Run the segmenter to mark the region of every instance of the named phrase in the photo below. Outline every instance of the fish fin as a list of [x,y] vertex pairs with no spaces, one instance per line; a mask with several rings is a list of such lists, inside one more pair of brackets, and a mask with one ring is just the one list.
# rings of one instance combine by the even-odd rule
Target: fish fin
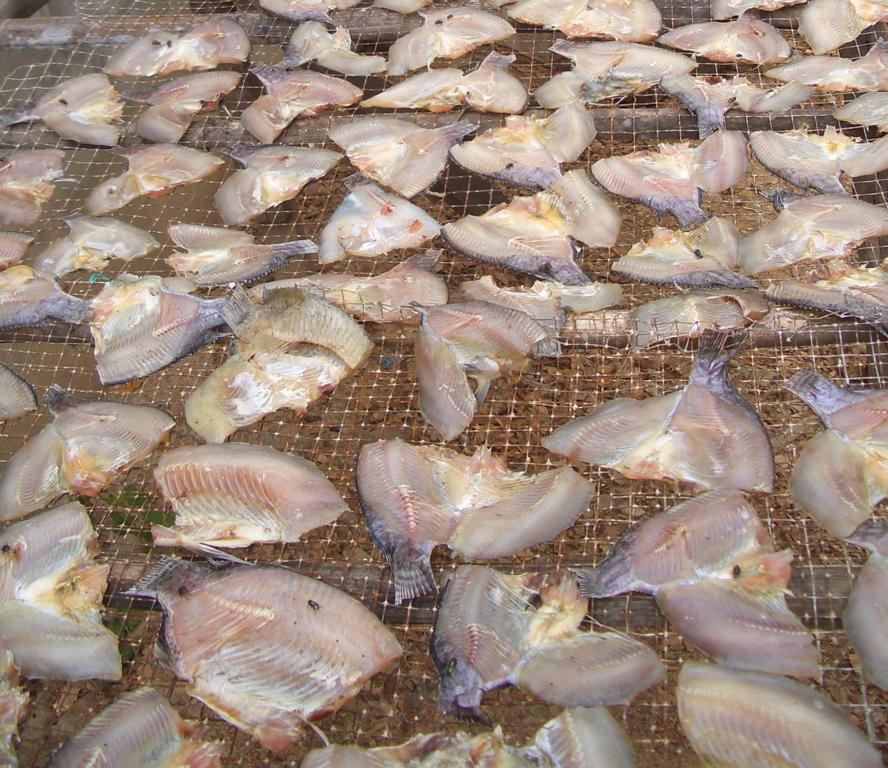
[[479,71],[483,69],[493,69],[506,71],[510,69],[512,64],[517,60],[514,54],[505,55],[494,50],[489,53],[482,61],[474,71]]
[[402,556],[397,553],[389,560],[392,569],[395,592],[395,605],[399,605],[406,600],[410,600],[431,593],[437,593],[437,587],[431,567],[428,554],[421,554],[415,557],[409,554]]
[[759,195],[769,201],[775,210],[779,212],[785,208],[787,204],[799,199],[806,197],[806,195],[803,195],[779,188],[768,188],[770,189],[759,190]]
[[81,400],[77,398],[57,384],[53,384],[47,391],[44,397],[44,405],[55,415],[60,413],[79,404]]
[[597,577],[596,573],[596,569],[575,569],[571,568],[570,570],[576,578],[581,597],[592,598],[599,597],[603,595],[604,590]]
[[296,69],[312,60],[312,57],[298,54],[293,54],[287,53],[275,66],[280,69],[287,70]]
[[442,127],[438,130],[451,141],[455,143],[478,130],[480,123],[473,122],[466,120],[460,120]]
[[291,241],[273,245],[272,250],[276,258],[279,257],[282,259],[281,265],[285,263],[290,258],[294,256],[317,253],[319,248],[312,240],[307,239],[303,240]]
[[274,145],[259,145],[243,143],[237,143],[227,147],[216,149],[218,153],[226,156],[232,159],[243,167],[247,164],[247,160],[251,155],[267,146],[276,146]]
[[401,264],[408,264],[425,270],[429,272],[434,272],[442,255],[443,251],[439,249],[430,249],[421,253],[415,254],[404,260]]
[[289,73],[286,71],[270,65],[263,64],[259,64],[247,70],[252,74],[267,88],[286,77]]
[[847,392],[830,381],[825,377],[811,370],[804,370],[796,373],[784,383],[784,388],[798,397],[811,407],[821,420],[827,423],[831,414],[848,404]]
[[139,596],[157,598],[167,591],[171,582],[183,575],[187,575],[193,572],[202,570],[199,566],[175,557],[163,556],[152,568],[148,573],[133,586],[122,594],[129,596]]
[[7,128],[21,123],[37,121],[40,119],[30,113],[31,106],[24,108],[21,110],[0,118],[0,128]]
[[341,183],[344,185],[347,190],[352,190],[364,184],[368,183],[368,179],[358,171],[344,178]]
[[846,537],[846,541],[878,554],[888,555],[888,520],[881,518],[862,523],[850,535]]
[[256,308],[245,289],[238,284],[227,298],[221,312],[222,317],[224,321],[230,328],[234,329],[245,321]]
[[477,407],[481,407],[483,404],[489,391],[491,384],[491,380],[485,377],[476,378],[477,386],[474,394]]

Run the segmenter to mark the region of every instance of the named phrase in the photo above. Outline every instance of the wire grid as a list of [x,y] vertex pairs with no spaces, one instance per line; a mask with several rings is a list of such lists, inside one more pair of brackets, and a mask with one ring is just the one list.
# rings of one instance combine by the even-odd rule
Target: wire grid
[[[296,545],[257,545],[244,552],[249,561],[282,563],[347,590],[379,614],[400,640],[406,653],[397,669],[375,678],[359,696],[321,725],[333,742],[373,745],[399,743],[420,731],[480,728],[443,720],[435,710],[436,676],[427,651],[436,608],[431,597],[395,608],[388,570],[366,534],[353,487],[354,456],[362,443],[395,435],[412,442],[439,442],[419,415],[413,356],[414,328],[367,324],[376,347],[368,365],[301,416],[283,410],[237,433],[233,439],[301,453],[327,474],[353,510],[334,524],[312,532]],[[792,505],[786,482],[799,450],[821,427],[810,410],[780,387],[795,371],[810,367],[839,382],[860,386],[888,386],[888,358],[884,344],[869,328],[821,315],[812,327],[786,337],[753,327],[753,344],[732,366],[734,382],[763,419],[774,444],[779,483],[775,493],[753,500],[778,547],[790,547],[796,555],[790,604],[815,633],[822,658],[823,688],[881,748],[888,749],[888,696],[863,682],[839,619],[862,553],[828,537]],[[122,683],[30,684],[32,703],[22,729],[22,765],[44,765],[53,750],[121,692],[148,683],[165,693],[183,716],[206,722],[207,736],[224,742],[227,765],[294,765],[303,750],[276,759],[199,704],[155,660],[152,648],[161,617],[152,604],[122,594],[165,551],[152,546],[149,527],[170,520],[154,489],[148,462],[122,476],[88,505],[111,573],[104,620],[120,635],[125,665]],[[452,447],[468,452],[483,444],[508,457],[509,467],[536,473],[557,464],[538,444],[553,428],[617,396],[644,397],[672,391],[685,383],[693,353],[682,343],[632,351],[617,341],[596,343],[568,333],[560,356],[534,361],[516,382],[497,381],[472,424]],[[52,326],[4,334],[0,358],[43,391],[54,382],[85,398],[112,398],[164,407],[178,420],[171,446],[194,444],[181,411],[185,396],[225,359],[228,343],[223,339],[134,386],[102,388],[97,381],[91,348],[80,329]],[[680,663],[696,656],[667,626],[649,597],[629,596],[593,602],[594,622],[630,633],[655,648],[669,670],[666,681],[614,713],[624,721],[642,765],[681,766],[694,762],[677,721],[674,690]],[[631,481],[606,470],[581,466],[599,488],[587,514],[556,540],[492,564],[510,572],[596,564],[628,526],[687,497],[687,492],[670,484]],[[661,141],[696,140],[695,124],[657,89],[617,105],[593,109],[600,136],[574,166],[588,169],[600,157],[654,148]],[[231,162],[212,178],[157,199],[141,198],[113,215],[152,232],[163,244],[157,252],[128,264],[113,261],[105,273],[172,274],[164,259],[172,251],[166,226],[180,221],[221,226],[211,197],[234,167]],[[44,210],[32,254],[65,232],[62,217],[78,212],[92,186],[126,167],[111,151],[70,145],[38,127],[24,132],[22,146],[69,146],[66,177]],[[13,108],[63,78],[100,69],[113,47],[80,43],[70,48],[18,50],[0,85],[3,102]],[[342,181],[354,171],[344,159],[327,177],[308,186],[300,196],[263,216],[249,227],[261,242],[316,236],[345,194]],[[450,163],[434,187],[415,201],[441,222],[480,212],[521,192],[512,187],[480,178]],[[754,161],[741,184],[703,203],[710,212],[732,218],[745,235],[775,215],[759,192],[781,183]],[[512,688],[487,696],[483,708],[514,743],[523,743],[557,710]],[[569,64],[548,52],[553,33],[524,29],[497,49],[518,56],[514,70],[532,89]],[[624,226],[614,249],[583,252],[580,265],[595,279],[607,279],[610,264],[660,222],[647,208],[619,199]],[[730,115],[731,125],[745,130],[802,127],[823,131],[833,105],[848,97],[826,95],[787,116]],[[527,280],[501,270],[478,266],[445,250],[440,270],[454,293],[462,281],[490,273],[503,285],[528,284]],[[49,419],[44,411],[0,426],[0,458],[5,460]],[[287,132],[286,141],[321,144],[330,121],[362,112],[350,109],[299,122]],[[228,140],[221,115],[198,119],[197,145],[219,151]],[[706,4],[662,4],[666,25],[708,20]],[[215,12],[230,8],[197,0],[185,12],[159,2],[127,3],[128,13]],[[351,259],[333,269],[374,275],[396,264],[405,253],[374,259]],[[881,175],[848,185],[858,197],[884,206],[887,179]],[[224,102],[235,118],[261,91],[250,76]],[[669,287],[629,284],[624,287],[629,306],[677,292]],[[101,286],[80,273],[61,282],[74,295],[92,297]],[[759,76],[756,69],[701,63],[700,72]],[[279,44],[258,40],[251,61],[276,61]],[[277,272],[275,278],[316,272],[316,262],[303,259]],[[455,565],[441,547],[432,558],[439,581]],[[357,37],[361,53],[384,51],[390,40]],[[858,57],[876,37],[867,34],[841,53]],[[380,78],[354,79],[369,95],[383,88]],[[861,260],[872,262],[880,256],[881,242],[860,249]],[[768,276],[774,279],[807,274],[808,264]],[[483,59],[485,49],[453,64],[465,68]],[[790,13],[778,23],[797,45]],[[873,137],[862,129],[839,126],[851,135]],[[414,115],[430,124],[453,118]],[[140,108],[130,104],[124,117],[130,122]]]

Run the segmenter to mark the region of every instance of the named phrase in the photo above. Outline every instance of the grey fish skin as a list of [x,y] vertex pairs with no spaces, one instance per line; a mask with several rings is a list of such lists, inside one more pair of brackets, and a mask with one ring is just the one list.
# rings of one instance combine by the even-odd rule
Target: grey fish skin
[[42,205],[52,197],[54,192],[53,182],[62,177],[65,160],[65,153],[59,150],[16,151],[0,162],[0,225],[24,228],[31,228],[40,218]]
[[0,273],[0,328],[8,328],[41,324],[50,319],[77,325],[85,319],[89,305],[85,300],[73,297],[63,292],[52,278],[37,274],[31,267],[24,265],[17,265]]
[[5,649],[0,648],[0,764],[10,768],[18,768],[18,761],[13,743],[18,735],[18,723],[23,719],[29,698],[27,691],[20,684],[19,672],[14,663],[12,653]]
[[6,366],[0,363],[0,421],[4,421],[17,418],[38,408],[34,391],[30,384]]

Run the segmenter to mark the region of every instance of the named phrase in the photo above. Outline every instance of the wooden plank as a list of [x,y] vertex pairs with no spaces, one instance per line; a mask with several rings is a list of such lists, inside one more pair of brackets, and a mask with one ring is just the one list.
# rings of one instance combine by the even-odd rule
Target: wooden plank
[[46,4],[49,0],[0,0],[0,19],[29,17],[36,12]]

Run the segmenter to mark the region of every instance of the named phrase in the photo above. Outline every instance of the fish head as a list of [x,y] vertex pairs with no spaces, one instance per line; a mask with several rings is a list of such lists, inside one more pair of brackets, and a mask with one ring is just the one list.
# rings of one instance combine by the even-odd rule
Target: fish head
[[483,691],[483,681],[471,664],[454,651],[449,653],[449,645],[442,654],[440,647],[436,649],[435,660],[439,674],[438,708],[440,712],[447,716],[485,723],[490,722],[480,709],[480,704]]
[[90,194],[86,202],[86,210],[93,215],[99,215],[111,212],[123,207],[140,194],[137,178],[131,174],[127,173],[107,180],[98,185]]
[[759,550],[741,555],[730,567],[725,575],[729,579],[747,589],[754,590],[786,590],[791,574],[792,551],[787,550],[775,552]]

